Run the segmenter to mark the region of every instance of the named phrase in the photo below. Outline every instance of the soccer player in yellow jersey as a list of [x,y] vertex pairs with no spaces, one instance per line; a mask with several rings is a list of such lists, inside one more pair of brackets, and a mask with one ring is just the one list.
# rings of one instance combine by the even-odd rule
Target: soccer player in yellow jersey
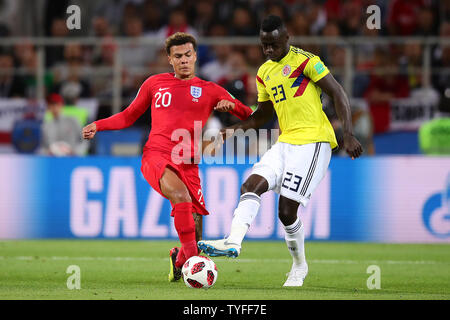
[[[336,110],[344,129],[343,147],[352,159],[359,157],[362,153],[362,147],[352,133],[351,113],[348,99],[342,87],[337,82],[319,57],[288,44],[289,37],[281,18],[269,15],[262,23],[260,31],[260,38],[264,54],[269,58],[259,69],[256,82],[258,91],[258,109],[246,120],[226,129],[243,129],[258,128],[273,118],[273,111],[277,114],[281,133],[277,142],[263,156],[260,161],[253,166],[252,173],[242,186],[240,201],[234,212],[229,238],[219,240],[198,242],[199,248],[209,255],[235,257],[239,255],[243,239],[258,212],[262,193],[272,190],[280,194],[279,200],[278,215],[284,227],[286,244],[293,259],[291,270],[284,286],[302,286],[309,269],[305,258],[303,225],[297,214],[299,204],[305,207],[314,191],[326,173],[331,157],[331,152],[338,144],[332,127],[322,109],[321,94],[323,89],[332,99]],[[225,138],[226,128],[220,131]]]

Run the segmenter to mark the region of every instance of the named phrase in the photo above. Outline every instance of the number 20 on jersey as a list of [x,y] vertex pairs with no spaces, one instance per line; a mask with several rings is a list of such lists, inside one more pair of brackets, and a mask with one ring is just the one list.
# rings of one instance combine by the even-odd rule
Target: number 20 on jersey
[[169,106],[171,102],[172,96],[170,92],[167,91],[162,93],[161,92],[157,92],[155,95],[156,100],[155,103],[155,108],[158,108],[162,106],[164,107],[168,107]]

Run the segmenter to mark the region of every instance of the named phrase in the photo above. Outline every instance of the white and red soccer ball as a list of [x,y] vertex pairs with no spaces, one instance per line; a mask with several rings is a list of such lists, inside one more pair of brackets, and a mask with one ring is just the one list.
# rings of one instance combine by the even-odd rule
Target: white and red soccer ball
[[212,287],[215,283],[217,279],[218,273],[217,267],[213,261],[209,258],[205,256],[193,256],[187,260],[184,264],[182,268],[182,273],[184,281],[187,286],[191,288],[201,288],[206,289]]

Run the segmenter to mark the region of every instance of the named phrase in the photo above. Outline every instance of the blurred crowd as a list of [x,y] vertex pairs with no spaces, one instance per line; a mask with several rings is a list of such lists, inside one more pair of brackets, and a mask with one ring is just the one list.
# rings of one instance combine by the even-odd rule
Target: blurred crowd
[[[55,92],[75,106],[77,98],[97,98],[100,104],[97,117],[102,118],[111,114],[114,62],[117,45],[115,37],[124,37],[134,40],[121,47],[121,66],[122,103],[124,107],[134,98],[141,83],[151,74],[171,71],[163,46],[164,38],[178,31],[188,32],[198,37],[223,37],[258,36],[259,22],[268,14],[280,15],[286,23],[291,36],[313,36],[336,37],[364,36],[368,39],[391,36],[450,37],[450,0],[287,0],[283,1],[259,0],[242,1],[200,0],[100,0],[96,1],[44,0],[3,0],[0,5],[0,37],[31,36],[67,38],[67,44],[46,47],[44,83],[47,95]],[[352,97],[364,99],[370,107],[366,112],[355,107],[354,119],[360,119],[362,112],[367,134],[386,132],[389,125],[389,101],[394,98],[402,98],[423,94],[437,100],[439,111],[450,112],[450,72],[450,45],[433,45],[431,49],[431,83],[423,83],[428,78],[423,76],[424,47],[422,42],[395,43],[380,45],[367,41],[354,47],[353,66]],[[255,74],[258,68],[265,60],[259,45],[235,45],[222,44],[210,46],[201,45],[198,50],[198,76],[219,84],[248,105],[256,104]],[[36,95],[37,48],[26,41],[15,46],[0,46],[0,97],[32,97]],[[345,47],[331,43],[324,45],[294,44],[320,56],[340,82],[344,81],[344,69],[348,52]],[[81,7],[82,29],[69,31],[66,26],[66,8],[73,3]],[[381,29],[368,29],[366,7],[376,4],[381,11]],[[100,37],[98,45],[85,45],[69,40],[75,37]],[[139,41],[142,37],[155,37],[160,39],[161,47],[142,45]],[[337,131],[340,125],[325,98],[326,111]],[[221,125],[228,125],[237,119],[225,114],[216,114]],[[148,113],[136,125],[148,126]]]

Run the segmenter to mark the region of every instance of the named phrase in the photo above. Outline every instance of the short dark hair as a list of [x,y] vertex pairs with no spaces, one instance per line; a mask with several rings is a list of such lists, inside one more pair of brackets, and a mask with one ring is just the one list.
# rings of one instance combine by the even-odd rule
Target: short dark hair
[[272,15],[268,15],[270,16],[265,17],[261,24],[261,28],[260,29],[265,32],[271,32],[275,30],[284,28],[284,24],[282,20],[279,16]]
[[168,55],[170,55],[170,48],[173,46],[182,45],[188,43],[192,43],[193,47],[196,52],[197,48],[197,44],[195,38],[191,35],[187,33],[179,32],[176,33],[168,37],[165,42],[165,48]]

